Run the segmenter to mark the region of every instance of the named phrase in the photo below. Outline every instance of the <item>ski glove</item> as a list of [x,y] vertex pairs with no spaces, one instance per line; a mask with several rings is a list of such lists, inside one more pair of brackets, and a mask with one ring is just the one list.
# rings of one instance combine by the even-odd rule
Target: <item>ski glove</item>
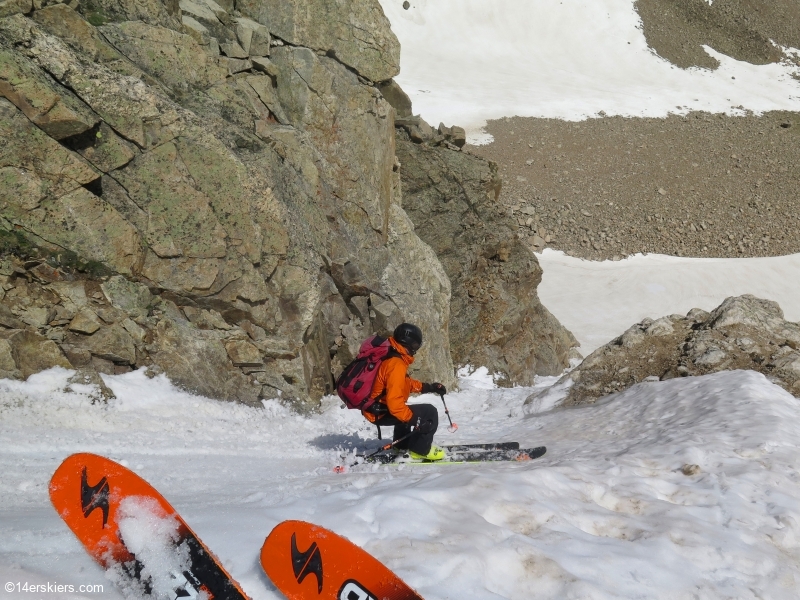
[[442,384],[437,382],[437,383],[422,383],[421,393],[424,394],[431,393],[442,396],[447,393],[446,387]]

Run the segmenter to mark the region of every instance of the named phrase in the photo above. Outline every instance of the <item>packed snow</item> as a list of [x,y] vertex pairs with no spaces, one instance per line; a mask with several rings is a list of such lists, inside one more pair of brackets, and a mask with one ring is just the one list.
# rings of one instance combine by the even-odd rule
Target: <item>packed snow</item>
[[[374,430],[356,411],[343,410],[335,398],[326,398],[321,413],[304,419],[272,400],[259,409],[209,400],[175,389],[163,375],[150,379],[143,371],[103,378],[118,397],[107,404],[93,403],[91,389],[66,391],[70,372],[57,368],[31,377],[27,382],[0,381],[0,580],[105,585],[103,595],[74,593],[60,598],[122,598],[121,592],[92,561],[48,503],[47,480],[63,458],[79,450],[103,454],[131,468],[160,490],[254,600],[281,598],[256,562],[260,547],[272,527],[285,519],[302,519],[330,528],[368,550],[428,600],[583,598],[794,598],[800,581],[800,480],[796,460],[800,435],[800,401],[754,372],[733,372],[640,385],[584,409],[555,409],[524,418],[520,407],[532,388],[497,388],[486,369],[461,369],[461,390],[448,395],[448,405],[460,426],[456,433],[438,432],[439,444],[515,440],[525,446],[547,445],[547,456],[528,463],[381,466],[359,465],[340,475],[332,471],[348,451],[377,448]],[[145,521],[128,535],[163,534],[164,523]],[[437,404],[444,422],[440,399],[428,395],[419,399]],[[542,378],[537,387],[551,385],[554,378]]]
[[[180,538],[180,523],[174,515],[166,514],[162,507],[152,498],[139,496],[129,496],[120,502],[117,518],[121,538],[130,552],[135,555],[141,564],[142,581],[147,581],[155,598],[173,596],[175,589],[186,582],[182,574],[190,565],[189,547],[184,543],[177,544]],[[118,564],[109,573],[108,579],[116,583],[130,596],[142,595],[145,587],[139,582],[133,582],[126,575],[122,566]]]
[[541,117],[579,120],[600,115],[612,115],[657,117],[699,110],[740,115],[745,111],[800,110],[800,85],[792,76],[798,69],[788,62],[757,66],[730,58],[706,46],[705,51],[721,63],[715,71],[697,68],[683,70],[660,58],[647,45],[633,0],[412,0],[406,11],[401,0],[379,0],[401,44],[401,73],[395,78],[413,101],[414,112],[436,127],[440,121],[467,128],[469,143],[484,143],[492,140],[482,129],[487,120],[506,116]]

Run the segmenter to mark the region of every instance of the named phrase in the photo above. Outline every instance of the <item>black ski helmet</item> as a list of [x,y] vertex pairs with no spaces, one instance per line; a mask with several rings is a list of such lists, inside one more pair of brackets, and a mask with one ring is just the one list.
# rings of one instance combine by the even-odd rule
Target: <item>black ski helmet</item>
[[407,350],[413,356],[418,351],[421,346],[423,341],[421,329],[415,325],[407,323],[401,323],[394,331],[392,337]]

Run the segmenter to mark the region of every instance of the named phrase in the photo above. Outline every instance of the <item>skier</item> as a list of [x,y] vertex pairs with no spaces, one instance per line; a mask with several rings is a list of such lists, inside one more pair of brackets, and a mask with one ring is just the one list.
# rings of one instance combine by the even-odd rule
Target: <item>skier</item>
[[389,339],[392,349],[388,357],[380,364],[369,398],[376,401],[362,413],[369,421],[379,426],[394,426],[393,440],[398,440],[409,434],[414,427],[413,435],[394,446],[398,452],[408,451],[413,459],[437,461],[445,458],[445,450],[431,443],[438,426],[438,411],[433,405],[425,404],[407,405],[411,393],[434,393],[438,395],[446,394],[446,387],[440,383],[423,383],[408,376],[407,371],[423,342],[421,329],[414,324],[402,323],[395,330]]

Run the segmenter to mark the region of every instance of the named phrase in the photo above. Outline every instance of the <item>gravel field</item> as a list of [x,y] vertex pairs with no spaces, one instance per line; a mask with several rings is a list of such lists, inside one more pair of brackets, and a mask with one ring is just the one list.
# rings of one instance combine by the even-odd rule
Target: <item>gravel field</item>
[[513,117],[489,122],[487,130],[495,140],[486,146],[466,146],[465,150],[497,162],[504,180],[500,201],[516,216],[521,233],[537,251],[546,246],[586,259],[614,259],[637,253],[660,253],[680,256],[719,257],[776,256],[800,252],[800,113],[771,113],[736,117],[698,113],[661,119],[608,117],[579,122]]

